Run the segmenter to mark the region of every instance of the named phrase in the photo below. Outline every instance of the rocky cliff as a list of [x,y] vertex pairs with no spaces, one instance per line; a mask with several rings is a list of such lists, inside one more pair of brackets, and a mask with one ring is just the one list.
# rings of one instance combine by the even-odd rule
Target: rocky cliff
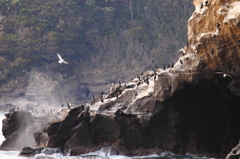
[[194,0],[195,10],[189,20],[188,25],[188,44],[182,49],[183,55],[174,66],[161,69],[156,67],[155,71],[148,71],[128,83],[120,83],[111,87],[109,94],[97,98],[92,101],[91,105],[76,107],[72,109],[64,119],[54,122],[49,123],[42,131],[48,135],[47,147],[64,147],[70,150],[72,155],[76,155],[100,149],[102,147],[110,147],[113,152],[128,155],[141,155],[153,153],[158,153],[162,151],[171,151],[175,153],[182,154],[187,152],[212,157],[225,157],[238,142],[240,135],[240,125],[239,118],[240,106],[239,94],[240,88],[239,84],[240,72],[239,52],[240,40],[240,1],[234,0],[210,0],[208,1]]
[[6,118],[1,122],[3,122],[2,129],[3,134],[6,140],[4,141],[3,142],[0,148],[2,150],[19,150],[26,146],[34,146],[36,145],[34,138],[41,140],[37,145],[40,146],[46,146],[47,140],[48,142],[48,138],[46,135],[42,134],[42,128],[49,122],[54,120],[59,119],[59,114],[55,112],[56,113],[47,113],[40,115],[36,116],[36,113],[35,115],[30,112],[22,111],[12,111],[14,112],[7,113],[5,114]]

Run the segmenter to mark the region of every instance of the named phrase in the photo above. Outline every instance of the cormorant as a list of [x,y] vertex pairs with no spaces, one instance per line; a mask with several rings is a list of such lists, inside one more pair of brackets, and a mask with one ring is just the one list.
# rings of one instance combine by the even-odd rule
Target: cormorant
[[214,53],[214,50],[213,48],[211,54],[212,52],[212,56]]
[[103,92],[101,92],[101,102],[105,102],[103,100]]
[[140,81],[140,77],[137,73],[137,77]]
[[205,6],[207,6],[209,1],[205,1],[204,4],[205,2]]
[[62,104],[62,107],[64,107],[64,104]]
[[174,67],[174,63],[172,63],[172,69]]
[[69,103],[67,103],[68,109],[71,110],[70,106],[72,105]]
[[166,70],[165,64],[164,66],[163,64],[163,69]]
[[189,43],[187,41],[187,47],[189,47]]
[[144,83],[145,81],[149,86],[149,78],[147,74],[146,79],[144,79]]
[[149,85],[149,78],[147,76],[146,81],[147,85]]
[[96,102],[95,98],[96,97],[92,96],[93,100],[92,99],[91,105],[95,102]]
[[183,66],[183,63],[181,59],[180,58],[180,62]]
[[216,25],[218,29],[220,27],[220,23],[217,22]]
[[155,68],[158,69],[158,67],[155,62]]
[[119,79],[119,86],[121,86],[121,83]]
[[142,77],[143,73],[143,71],[141,74]]
[[116,94],[116,98],[118,99],[118,91]]
[[203,3],[201,1],[200,8],[201,10],[203,7]]
[[137,85],[138,87],[141,83],[142,82],[138,81]]
[[12,112],[15,112],[14,108],[12,108]]
[[157,75],[156,71],[154,69],[154,81],[156,79],[156,75]]

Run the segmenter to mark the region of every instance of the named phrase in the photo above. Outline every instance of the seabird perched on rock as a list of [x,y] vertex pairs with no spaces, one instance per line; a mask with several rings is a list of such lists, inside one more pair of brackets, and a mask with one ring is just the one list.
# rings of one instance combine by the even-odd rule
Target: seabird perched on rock
[[137,77],[140,81],[140,77],[137,73]]
[[103,97],[103,92],[101,92],[101,102],[104,102]]
[[187,41],[187,47],[189,47],[189,43]]
[[62,107],[64,107],[64,104],[62,104]]
[[156,75],[157,75],[156,71],[154,69],[154,81],[156,79]]
[[158,69],[158,67],[156,63],[155,64],[155,68]]
[[207,6],[209,1],[205,1],[204,4],[205,2],[205,6]]
[[181,59],[180,58],[180,62],[183,66],[183,63]]
[[164,66],[163,64],[163,69],[166,70],[165,64]]
[[16,109],[12,108],[12,112],[15,112],[15,110]]
[[70,106],[72,105],[69,103],[67,103],[68,109],[71,110]]
[[172,69],[174,67],[174,63],[172,63]]
[[212,52],[212,56],[214,53],[214,50],[213,48],[211,54]]
[[138,87],[141,83],[142,82],[138,81],[137,85]]
[[147,75],[146,82],[148,86],[149,84],[149,79]]
[[92,100],[91,105],[95,103],[96,101],[95,97],[93,96],[92,95]]
[[62,58],[57,52],[57,55],[59,59],[59,61],[57,61],[61,64],[64,63],[65,64],[69,64],[63,59]]
[[217,29],[218,28],[220,27],[220,23],[216,22]]
[[9,113],[12,113],[12,110],[10,108]]
[[142,76],[143,75],[143,71],[140,75]]
[[119,79],[119,86],[121,86],[121,83]]
[[201,1],[200,8],[201,10],[203,7],[203,3]]

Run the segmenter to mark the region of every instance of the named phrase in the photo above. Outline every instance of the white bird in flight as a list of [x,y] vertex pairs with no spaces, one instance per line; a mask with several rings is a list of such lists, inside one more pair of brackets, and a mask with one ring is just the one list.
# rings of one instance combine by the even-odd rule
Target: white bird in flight
[[216,72],[216,74],[222,74],[223,76],[221,77],[226,78],[227,76],[233,78],[232,75],[221,72]]
[[57,55],[59,59],[58,63],[59,62],[61,65],[62,63],[69,64],[63,59],[62,58],[57,52]]

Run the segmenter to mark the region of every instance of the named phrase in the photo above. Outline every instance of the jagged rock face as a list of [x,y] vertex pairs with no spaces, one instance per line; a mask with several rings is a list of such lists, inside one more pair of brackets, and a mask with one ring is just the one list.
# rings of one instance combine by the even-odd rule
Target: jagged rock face
[[[34,138],[35,136],[35,138],[38,136],[34,135],[36,136],[32,135],[37,131],[41,131],[44,126],[50,121],[58,118],[57,116],[49,114],[45,116],[40,117],[36,117],[31,114],[30,112],[20,111],[16,111],[14,112],[5,114],[6,118],[3,121],[2,131],[4,136],[6,139],[2,144],[0,148],[0,149],[9,150],[19,150],[26,146],[34,146],[36,145]],[[41,142],[37,143],[38,146],[46,146],[46,142],[48,142],[48,140],[46,134],[41,135]],[[42,137],[45,136],[45,138]]]

